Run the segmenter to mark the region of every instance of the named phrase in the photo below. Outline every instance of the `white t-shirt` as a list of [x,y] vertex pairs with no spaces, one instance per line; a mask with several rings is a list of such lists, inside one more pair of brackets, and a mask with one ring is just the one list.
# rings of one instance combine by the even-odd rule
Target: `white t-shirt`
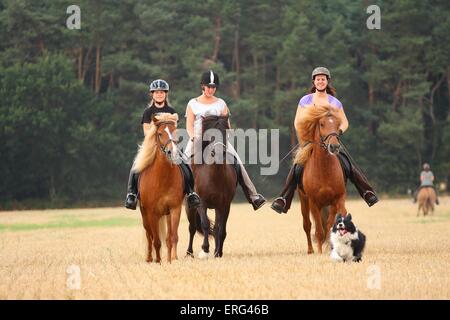
[[[194,124],[194,135],[201,138],[202,132],[202,116],[204,117],[213,115],[216,116],[220,116],[225,113],[226,108],[226,104],[224,100],[220,98],[213,103],[209,104],[205,104],[198,102],[196,98],[194,98],[189,101],[188,105],[193,113],[195,117]],[[187,111],[185,116],[187,117]]]

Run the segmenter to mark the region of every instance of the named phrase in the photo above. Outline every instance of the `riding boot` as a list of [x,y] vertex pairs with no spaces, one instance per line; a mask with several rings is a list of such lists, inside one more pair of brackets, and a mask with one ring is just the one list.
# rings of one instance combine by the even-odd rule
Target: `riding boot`
[[179,164],[184,177],[184,190],[187,196],[187,203],[188,207],[193,209],[199,207],[201,203],[200,198],[196,192],[194,190],[194,180],[192,172],[190,168],[190,166],[183,162]]
[[295,192],[300,180],[303,170],[303,166],[299,164],[294,164],[291,168],[288,175],[286,179],[285,185],[281,193],[280,197],[275,199],[271,206],[272,209],[279,213],[287,213],[291,205]]
[[136,208],[138,197],[137,198],[138,190],[138,181],[139,173],[132,170],[131,168],[128,181],[127,194],[125,205],[125,207],[132,210],[136,210]]
[[365,200],[369,207],[373,205],[378,202],[378,198],[375,193],[373,189],[370,185],[362,171],[355,165],[350,161],[350,157],[342,150],[339,151],[338,156],[344,171],[347,177],[352,181],[361,197]]
[[262,207],[266,203],[266,199],[260,194],[258,194],[254,185],[247,173],[244,166],[240,163],[238,163],[237,168],[237,175],[239,184],[240,184],[248,202],[252,204],[253,208],[255,211]]

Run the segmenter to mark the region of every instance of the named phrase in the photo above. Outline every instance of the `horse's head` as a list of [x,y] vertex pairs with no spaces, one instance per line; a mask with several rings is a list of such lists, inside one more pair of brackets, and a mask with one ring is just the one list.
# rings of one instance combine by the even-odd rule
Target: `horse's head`
[[336,116],[335,111],[330,108],[328,112],[318,120],[318,128],[320,140],[320,145],[330,153],[330,154],[335,155],[339,153],[340,146],[339,135],[339,131],[340,121],[338,117]]
[[178,154],[177,146],[178,140],[177,142],[176,131],[178,118],[177,114],[157,114],[152,116],[153,122],[156,127],[156,140],[158,147],[167,157],[171,161],[175,161],[177,158],[177,152]]
[[218,116],[213,115],[207,116],[202,117],[202,132],[204,145],[203,143],[203,149],[208,145],[212,143],[215,145],[220,145],[225,146],[224,149],[225,150],[227,142],[227,137],[226,130],[230,128],[228,119],[229,119],[228,115],[224,116]]
[[314,146],[319,146],[329,152],[330,154],[335,155],[339,152],[340,147],[339,136],[339,131],[340,121],[336,110],[331,105],[326,105],[324,106],[316,106],[308,108],[304,111],[298,123],[297,134],[303,145],[297,152],[294,159],[295,163],[305,164],[310,157],[312,153]]

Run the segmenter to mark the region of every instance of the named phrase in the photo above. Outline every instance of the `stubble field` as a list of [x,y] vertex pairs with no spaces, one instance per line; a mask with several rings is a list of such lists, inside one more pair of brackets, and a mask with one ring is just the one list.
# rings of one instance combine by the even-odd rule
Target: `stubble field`
[[[347,201],[347,207],[357,225],[368,237],[362,263],[335,263],[330,260],[328,247],[323,254],[307,255],[306,237],[303,231],[299,203],[295,202],[287,215],[279,215],[271,210],[269,203],[255,213],[249,204],[234,204],[229,218],[223,258],[206,260],[184,258],[188,240],[188,223],[183,209],[179,231],[178,260],[168,264],[164,258],[162,265],[145,263],[145,242],[140,213],[120,208],[0,212],[0,299],[450,299],[450,197],[443,197],[433,216],[416,218],[416,206],[409,200],[396,200],[384,199],[370,209],[360,199]],[[201,244],[201,236],[197,234],[193,253],[198,254]],[[212,251],[215,242],[211,239]]]

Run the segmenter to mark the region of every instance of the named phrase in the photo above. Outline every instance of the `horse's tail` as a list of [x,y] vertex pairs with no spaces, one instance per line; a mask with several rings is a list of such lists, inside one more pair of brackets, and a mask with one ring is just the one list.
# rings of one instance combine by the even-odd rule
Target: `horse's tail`
[[[204,235],[202,228],[201,222],[201,218],[198,210],[196,209],[190,209],[186,207],[186,211],[188,216],[189,223],[194,225],[197,232],[198,232],[202,235]],[[213,235],[214,225],[214,223],[210,221],[210,220],[206,214],[206,217],[209,225],[208,234],[209,235]]]

